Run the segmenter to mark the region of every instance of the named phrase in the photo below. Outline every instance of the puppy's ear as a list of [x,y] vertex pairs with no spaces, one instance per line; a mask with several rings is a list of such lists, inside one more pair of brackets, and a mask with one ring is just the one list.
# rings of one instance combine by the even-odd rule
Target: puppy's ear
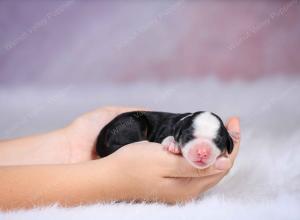
[[178,122],[175,124],[174,133],[174,139],[178,142],[179,142],[179,138],[182,132],[182,127],[183,123],[182,122]]
[[226,147],[228,154],[231,154],[232,150],[233,152],[233,148],[234,146],[233,141],[230,135],[228,133],[228,137],[226,143]]

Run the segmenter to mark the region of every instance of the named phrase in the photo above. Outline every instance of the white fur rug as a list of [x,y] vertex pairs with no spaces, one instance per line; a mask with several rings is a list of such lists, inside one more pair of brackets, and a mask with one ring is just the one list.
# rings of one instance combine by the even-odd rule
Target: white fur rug
[[203,195],[197,200],[184,205],[168,206],[161,204],[130,204],[126,203],[106,204],[99,204],[70,208],[62,208],[55,206],[10,212],[0,214],[0,219],[18,220],[27,219],[174,219],[282,219],[290,220],[300,218],[300,93],[300,78],[289,79],[281,78],[274,79],[264,79],[250,83],[240,82],[221,83],[214,79],[195,82],[174,82],[165,84],[143,83],[124,85],[97,85],[85,87],[77,86],[71,83],[57,88],[26,87],[8,88],[0,88],[0,115],[1,119],[0,130],[0,138],[10,137],[46,131],[62,126],[72,120],[75,116],[99,106],[116,104],[146,106],[152,109],[179,112],[201,110],[214,111],[224,118],[230,115],[240,115],[242,123],[242,142],[239,155],[234,167],[230,173],[220,184]]

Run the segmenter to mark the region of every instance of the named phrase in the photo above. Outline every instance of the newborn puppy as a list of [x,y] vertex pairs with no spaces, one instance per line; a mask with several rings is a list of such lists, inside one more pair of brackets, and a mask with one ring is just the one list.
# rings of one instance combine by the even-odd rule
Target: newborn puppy
[[123,146],[131,143],[146,140],[152,142],[160,143],[169,151],[176,154],[182,154],[193,167],[203,169],[213,164],[218,156],[224,153],[231,153],[233,149],[233,141],[222,121],[216,114],[210,112],[202,111],[191,113],[187,113],[179,114],[163,112],[141,111],[127,112],[119,115],[103,128],[100,133],[97,140],[96,147],[97,152],[100,157],[104,157],[109,155]]

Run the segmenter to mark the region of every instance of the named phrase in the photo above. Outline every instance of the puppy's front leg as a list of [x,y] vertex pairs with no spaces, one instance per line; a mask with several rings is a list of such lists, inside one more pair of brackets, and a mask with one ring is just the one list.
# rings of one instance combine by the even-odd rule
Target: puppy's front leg
[[161,144],[165,147],[163,148],[170,152],[176,154],[181,154],[181,150],[178,144],[175,140],[173,136],[169,136],[167,137],[163,140]]

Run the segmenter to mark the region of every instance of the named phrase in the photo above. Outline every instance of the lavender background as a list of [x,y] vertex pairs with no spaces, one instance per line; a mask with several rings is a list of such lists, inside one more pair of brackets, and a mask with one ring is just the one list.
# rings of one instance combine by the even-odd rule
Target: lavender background
[[[9,213],[7,219],[16,219],[64,219],[68,215],[74,219],[84,219],[88,216],[108,216],[104,219],[120,219],[128,216],[137,219],[167,216],[172,219],[183,217],[189,219],[208,216],[215,219],[252,219],[300,219],[300,172],[299,168],[300,142],[300,5],[298,0],[280,1],[207,1],[130,0],[120,1],[72,0],[68,1],[52,0],[0,0],[0,140],[50,131],[65,126],[81,114],[104,105],[144,106],[148,109],[175,112],[190,112],[200,110],[214,111],[225,120],[230,116],[237,115],[241,118],[242,140],[239,154],[233,168],[223,181],[197,201],[178,206],[121,203],[80,207],[71,209],[53,207]],[[34,146],[43,153],[44,142]],[[22,151],[26,157],[30,152]]]
[[256,79],[261,76],[270,75],[296,75],[300,73],[300,12],[299,1],[186,1],[182,0],[174,1],[98,1],[94,0],[85,1],[73,0],[67,1],[5,0],[0,2],[0,85],[25,84],[31,83],[46,85],[69,84],[82,84],[91,83],[101,85],[107,82],[128,82],[148,80],[160,81],[202,78],[208,75],[214,75],[222,79]]
[[3,0],[0,5],[0,138],[8,138],[52,130],[64,126],[83,113],[105,105],[121,105],[142,106],[155,110],[182,112],[202,110],[214,111],[225,119],[231,115],[239,115],[244,123],[250,126],[243,132],[246,136],[250,131],[263,132],[269,129],[273,136],[284,135],[291,130],[297,130],[300,122],[300,101],[298,96],[300,88],[300,10],[299,1],[294,0],[286,1],[138,1],[131,0],[125,1],[87,1],[71,0],[67,1]]

